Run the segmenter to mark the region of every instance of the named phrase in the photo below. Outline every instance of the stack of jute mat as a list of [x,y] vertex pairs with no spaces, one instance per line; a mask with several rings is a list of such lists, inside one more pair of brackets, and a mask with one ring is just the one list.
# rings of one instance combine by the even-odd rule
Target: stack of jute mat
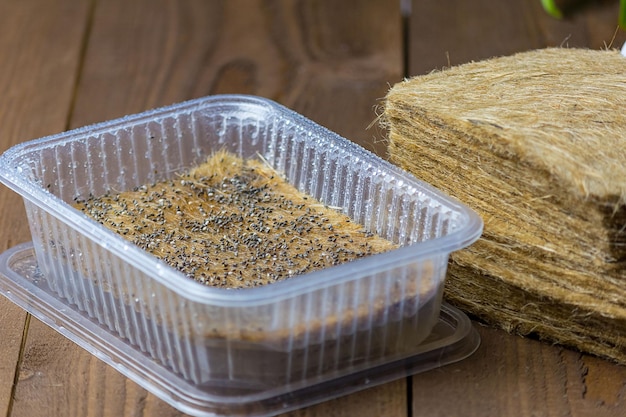
[[468,249],[451,255],[446,298],[464,309],[511,332],[538,335],[542,338],[626,363],[626,58],[613,51],[551,48],[467,64],[407,80],[394,86],[387,96],[383,120],[389,131],[389,149],[391,161],[473,207],[483,218],[485,225],[483,237]]

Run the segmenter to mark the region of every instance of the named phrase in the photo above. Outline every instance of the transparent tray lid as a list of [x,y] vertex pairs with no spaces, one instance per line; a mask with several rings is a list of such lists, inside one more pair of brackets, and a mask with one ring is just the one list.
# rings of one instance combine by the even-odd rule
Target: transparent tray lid
[[31,243],[24,243],[9,250],[0,255],[0,292],[14,303],[91,353],[158,397],[185,413],[198,416],[228,415],[265,416],[300,408],[352,393],[360,390],[459,361],[471,355],[478,348],[480,341],[478,334],[465,314],[449,305],[442,306],[439,320],[428,338],[415,348],[412,355],[387,363],[324,381],[278,387],[262,392],[255,391],[243,396],[220,395],[189,383],[171,370],[157,364],[130,344],[90,319],[76,308],[51,292],[39,271]]

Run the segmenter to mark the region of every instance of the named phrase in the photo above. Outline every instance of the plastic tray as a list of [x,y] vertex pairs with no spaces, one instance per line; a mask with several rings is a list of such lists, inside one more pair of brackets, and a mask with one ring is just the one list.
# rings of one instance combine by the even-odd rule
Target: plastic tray
[[146,389],[180,410],[191,415],[204,416],[219,414],[229,415],[264,416],[284,412],[314,404],[407,376],[459,361],[469,356],[478,348],[480,341],[478,334],[465,314],[443,303],[439,318],[428,338],[413,349],[414,355],[317,383],[277,386],[265,392],[257,392],[235,397],[205,392],[135,349],[133,345],[97,323],[76,307],[59,298],[48,286],[37,265],[31,242],[14,247],[0,255],[0,291],[13,302]]
[[[427,337],[438,320],[449,253],[475,242],[482,230],[482,220],[469,208],[367,151],[272,101],[250,96],[211,96],[17,145],[0,156],[0,180],[24,197],[37,262],[51,292],[140,353],[207,395],[236,398],[252,395],[277,395],[278,390],[321,383],[416,355],[416,346]],[[399,249],[300,276],[267,286],[233,291],[208,287],[192,280],[71,207],[74,199],[129,189],[175,177],[222,148],[244,158],[261,158],[300,190],[330,206],[336,207],[368,230],[401,245]]]

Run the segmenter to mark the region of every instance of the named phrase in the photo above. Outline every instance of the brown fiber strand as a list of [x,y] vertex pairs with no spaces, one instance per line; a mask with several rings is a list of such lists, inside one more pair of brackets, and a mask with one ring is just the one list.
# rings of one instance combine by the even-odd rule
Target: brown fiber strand
[[472,313],[511,332],[538,335],[542,338],[626,363],[626,59],[616,51],[557,48],[549,48],[467,64],[407,80],[394,86],[387,95],[382,122],[389,132],[389,151],[391,161],[471,206],[483,217],[485,225],[483,237],[468,249],[452,254],[447,285],[447,298]]

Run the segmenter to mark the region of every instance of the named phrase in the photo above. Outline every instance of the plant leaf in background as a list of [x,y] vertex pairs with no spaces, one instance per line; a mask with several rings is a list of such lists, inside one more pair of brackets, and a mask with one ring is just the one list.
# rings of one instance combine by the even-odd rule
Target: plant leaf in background
[[[541,0],[541,3],[545,11],[552,16],[559,19],[563,17],[564,13],[563,12],[556,3],[556,0]],[[620,6],[618,18],[618,22],[619,26],[622,30],[626,30],[626,0],[620,0]]]
[[541,0],[542,5],[545,11],[552,16],[559,19],[563,17],[563,14],[556,4],[554,0]]

